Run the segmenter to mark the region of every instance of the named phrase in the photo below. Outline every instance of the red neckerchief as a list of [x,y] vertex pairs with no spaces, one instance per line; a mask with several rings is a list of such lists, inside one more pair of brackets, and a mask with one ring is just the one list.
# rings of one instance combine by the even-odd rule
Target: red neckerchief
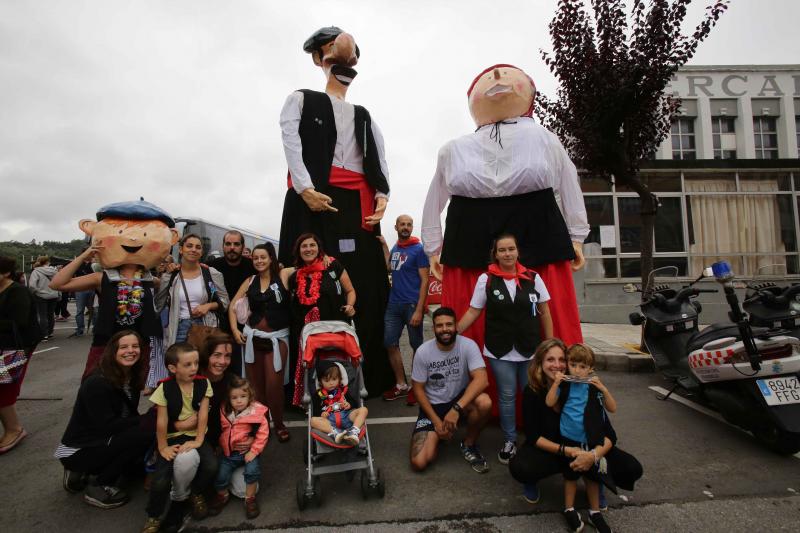
[[[317,257],[312,263],[297,269],[297,297],[301,304],[306,305],[314,305],[319,300],[322,272],[326,270],[321,258]],[[310,286],[308,286],[308,281],[309,277],[311,281]]]
[[515,272],[511,273],[504,271],[495,263],[489,264],[488,273],[495,276],[500,277],[505,280],[515,280],[517,286],[520,287],[520,279],[524,279],[532,282],[534,272],[525,267],[518,262],[517,261]]
[[403,241],[398,240],[396,244],[397,247],[402,248],[406,248],[420,243],[420,242],[419,238],[412,236],[410,236],[407,240]]

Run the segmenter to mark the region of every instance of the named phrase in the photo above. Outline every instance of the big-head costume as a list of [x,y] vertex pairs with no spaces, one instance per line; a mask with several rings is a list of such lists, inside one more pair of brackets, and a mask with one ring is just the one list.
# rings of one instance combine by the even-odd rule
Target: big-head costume
[[[430,185],[423,213],[422,236],[426,253],[443,265],[442,304],[453,308],[459,316],[466,311],[478,276],[486,271],[493,239],[501,233],[512,233],[517,239],[521,263],[541,275],[551,295],[549,303],[555,335],[569,344],[582,341],[582,337],[572,275],[583,263],[582,244],[589,231],[584,203],[575,167],[557,137],[532,119],[535,90],[534,82],[523,71],[511,65],[502,64],[487,68],[476,77],[468,91],[469,107],[478,128],[475,132],[450,141],[439,150],[436,172]],[[480,345],[484,345],[484,322],[479,320],[465,333]],[[450,200],[443,236],[440,214]],[[560,198],[561,209],[556,200],[556,192]]]
[[[106,205],[97,211],[96,220],[84,219],[79,222],[80,229],[92,239],[92,244],[98,249],[97,258],[103,269],[99,295],[99,309],[94,328],[94,335],[83,377],[88,376],[97,365],[101,357],[105,346],[114,333],[126,329],[136,330],[146,342],[152,337],[162,338],[162,325],[154,306],[154,279],[150,273],[167,255],[179,238],[173,218],[162,209],[148,202],[141,200]],[[135,272],[134,276],[126,278],[120,273],[124,270]],[[144,346],[142,357],[148,356]]]
[[389,193],[388,172],[385,160],[382,134],[366,109],[345,101],[346,91],[356,74],[353,68],[361,54],[352,37],[337,27],[325,27],[314,33],[305,43],[303,48],[323,71],[327,80],[325,92],[302,89],[289,95],[281,112],[280,123],[289,173],[280,233],[279,260],[285,265],[293,264],[292,250],[297,238],[304,232],[313,232],[321,238],[325,251],[340,261],[347,270],[357,295],[355,324],[365,358],[364,369],[366,383],[371,393],[378,393],[394,384],[383,344],[383,315],[388,296],[388,278],[381,245],[376,237],[380,234],[379,221],[385,209]]

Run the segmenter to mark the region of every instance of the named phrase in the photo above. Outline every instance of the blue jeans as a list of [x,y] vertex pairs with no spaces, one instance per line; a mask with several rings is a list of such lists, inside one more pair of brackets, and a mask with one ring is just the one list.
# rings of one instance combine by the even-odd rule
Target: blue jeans
[[411,326],[410,321],[416,308],[416,304],[393,304],[389,303],[386,308],[384,319],[384,345],[386,348],[399,346],[399,341],[403,328],[407,327],[410,344],[414,353],[423,342],[423,327],[422,322],[417,326]]
[[516,423],[515,414],[517,393],[522,391],[528,382],[527,372],[530,361],[518,362],[512,362],[486,357],[494,375],[497,386],[500,425],[506,441],[516,442]]
[[244,478],[246,484],[252,484],[257,483],[260,479],[260,473],[259,456],[247,463],[244,458],[244,454],[239,452],[234,452],[229,456],[221,456],[219,462],[219,466],[216,479],[214,483],[216,491],[222,491],[226,489],[230,483],[233,472],[239,467],[244,465]]
[[[76,307],[76,313],[75,317],[76,321],[76,327],[75,334],[83,334],[85,330],[85,310],[93,307],[94,294],[94,290],[84,291],[75,293]],[[91,321],[87,327],[91,328]]]
[[202,326],[203,322],[202,318],[188,318],[186,319],[180,319],[177,328],[175,342],[185,342],[188,336],[188,332],[190,328],[193,324],[198,324]]

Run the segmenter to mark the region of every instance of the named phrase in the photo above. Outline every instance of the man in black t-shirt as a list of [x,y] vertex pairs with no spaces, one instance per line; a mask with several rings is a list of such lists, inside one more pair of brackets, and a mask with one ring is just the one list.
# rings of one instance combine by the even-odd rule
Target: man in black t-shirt
[[[225,287],[232,300],[244,281],[256,273],[251,260],[242,255],[244,247],[244,238],[241,232],[234,230],[230,230],[223,236],[223,256],[215,259],[208,264],[223,275]],[[244,376],[240,346],[235,345],[232,355],[231,368],[237,375]],[[229,329],[226,322],[223,326],[225,330]]]

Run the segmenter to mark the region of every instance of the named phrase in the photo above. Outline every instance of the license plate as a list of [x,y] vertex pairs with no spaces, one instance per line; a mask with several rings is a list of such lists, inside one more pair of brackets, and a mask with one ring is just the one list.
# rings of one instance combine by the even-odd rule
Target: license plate
[[759,388],[767,404],[772,406],[777,405],[784,405],[800,403],[800,384],[796,376],[783,376],[773,378],[756,380]]

